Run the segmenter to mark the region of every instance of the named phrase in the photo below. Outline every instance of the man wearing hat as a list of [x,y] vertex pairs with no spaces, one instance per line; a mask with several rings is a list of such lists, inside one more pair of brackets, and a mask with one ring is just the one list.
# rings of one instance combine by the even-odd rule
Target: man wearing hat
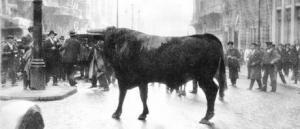
[[262,67],[261,66],[263,55],[262,51],[260,49],[259,45],[255,43],[251,43],[253,44],[251,45],[253,50],[253,53],[251,54],[249,58],[249,61],[250,75],[251,82],[249,88],[250,91],[253,87],[255,81],[257,82],[259,89],[262,89],[262,85],[261,78],[262,78],[261,71]]
[[68,39],[66,39],[65,43],[63,45],[60,49],[60,51],[65,51],[63,52],[62,53],[62,61],[65,72],[67,74],[67,78],[69,82],[70,86],[75,86],[77,84],[74,77],[74,70],[75,72],[74,66],[77,61],[77,58],[80,52],[80,42],[76,39],[75,35],[75,31],[71,31],[69,32],[70,38]]
[[228,66],[229,68],[229,77],[231,81],[233,87],[236,87],[236,81],[239,76],[238,75],[239,70],[240,66],[239,64],[239,60],[241,56],[239,52],[236,48],[233,47],[233,42],[228,42],[227,45],[228,45],[228,49],[226,54]]
[[45,40],[43,44],[44,55],[46,66],[46,82],[48,83],[50,79],[50,77],[53,77],[53,86],[57,86],[58,85],[57,82],[58,71],[59,57],[59,50],[57,42],[58,42],[55,38],[56,34],[57,35],[52,29],[48,34],[48,39]]
[[263,91],[267,91],[267,82],[269,75],[270,77],[272,89],[271,91],[274,92],[276,92],[277,85],[276,78],[276,63],[280,60],[281,56],[279,54],[272,46],[272,42],[266,42],[267,47],[264,53],[263,58],[263,67],[264,73],[263,78],[263,82],[264,88],[263,86]]
[[9,77],[11,80],[13,85],[15,85],[16,81],[16,77],[17,77],[15,65],[16,55],[18,52],[18,50],[14,41],[14,37],[11,35],[10,35],[6,37],[6,41],[2,43],[4,43],[5,44],[1,44],[2,53],[2,62],[1,60],[2,66],[2,72],[1,70],[2,79],[1,77],[2,84],[4,84],[6,83],[6,79]]

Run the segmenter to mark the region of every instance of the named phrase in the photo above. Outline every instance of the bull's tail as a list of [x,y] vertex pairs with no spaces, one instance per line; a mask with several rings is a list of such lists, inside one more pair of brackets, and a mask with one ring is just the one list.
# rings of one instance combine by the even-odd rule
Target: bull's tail
[[227,88],[226,76],[226,72],[225,61],[223,48],[220,49],[222,49],[221,51],[221,55],[219,63],[219,69],[217,79],[218,79],[219,87],[219,95],[222,100],[224,96],[224,92]]

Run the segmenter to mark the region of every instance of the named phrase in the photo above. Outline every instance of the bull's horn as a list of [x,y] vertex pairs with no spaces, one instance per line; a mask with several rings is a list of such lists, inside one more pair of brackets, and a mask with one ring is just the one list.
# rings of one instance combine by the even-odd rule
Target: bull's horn
[[106,29],[90,29],[92,30],[87,30],[88,33],[101,33],[105,32]]

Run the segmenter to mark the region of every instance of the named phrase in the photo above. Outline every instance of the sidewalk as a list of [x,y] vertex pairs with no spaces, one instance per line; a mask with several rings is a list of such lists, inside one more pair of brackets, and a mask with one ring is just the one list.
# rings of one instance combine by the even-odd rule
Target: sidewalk
[[49,101],[60,100],[65,98],[76,93],[77,92],[77,88],[68,86],[68,84],[64,83],[59,83],[59,86],[51,86],[53,85],[46,86],[46,88],[47,89],[38,91],[39,90],[25,90],[23,89],[23,85],[21,82],[17,82],[17,86],[11,86],[6,84],[5,88],[1,86],[0,91],[0,100],[12,100],[17,99],[35,101]]
[[[293,88],[299,88],[300,90],[300,81],[298,81],[298,84],[294,84],[294,82],[295,81],[291,80],[291,73],[289,77],[286,77],[285,75],[286,82],[288,83],[284,84],[283,84],[278,74],[277,79],[277,84],[284,86],[290,87]],[[241,67],[241,71],[239,73],[240,77],[241,76],[247,77],[247,69],[245,65],[244,65],[242,66]]]

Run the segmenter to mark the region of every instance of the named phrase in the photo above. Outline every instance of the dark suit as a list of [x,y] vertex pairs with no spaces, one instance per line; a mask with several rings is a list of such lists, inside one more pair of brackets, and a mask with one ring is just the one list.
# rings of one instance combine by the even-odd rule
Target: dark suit
[[64,68],[65,71],[67,75],[70,85],[73,86],[76,84],[73,73],[74,73],[74,64],[77,63],[77,58],[80,51],[80,42],[76,39],[72,37],[68,39],[67,39],[60,49],[61,52],[62,50],[62,61]]
[[263,86],[264,84],[263,90],[266,91],[267,89],[267,82],[269,75],[271,81],[272,91],[275,92],[277,87],[276,76],[276,68],[275,64],[279,61],[281,57],[279,53],[275,49],[271,48],[266,50],[265,51],[263,57],[263,67],[264,71],[263,80]]
[[241,56],[238,50],[234,48],[230,49],[228,49],[226,54],[229,70],[229,77],[233,86],[234,86],[236,85],[236,81],[239,76],[238,77],[239,68],[240,70],[239,60]]
[[52,41],[51,39],[47,39],[43,44],[44,55],[46,66],[47,77],[46,79],[47,83],[52,75],[53,78],[53,84],[57,85],[57,80],[59,64],[59,49],[56,41]]

